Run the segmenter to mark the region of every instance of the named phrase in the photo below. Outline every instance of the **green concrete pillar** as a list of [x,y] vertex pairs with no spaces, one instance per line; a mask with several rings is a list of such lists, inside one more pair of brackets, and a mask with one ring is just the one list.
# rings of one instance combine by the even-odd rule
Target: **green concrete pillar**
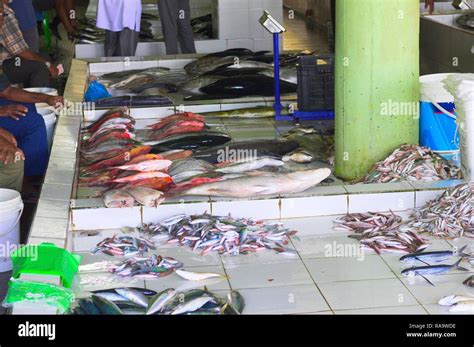
[[346,180],[352,180],[364,176],[374,163],[384,158],[399,145],[406,143],[418,143],[419,60],[419,0],[337,0],[336,67],[336,176]]

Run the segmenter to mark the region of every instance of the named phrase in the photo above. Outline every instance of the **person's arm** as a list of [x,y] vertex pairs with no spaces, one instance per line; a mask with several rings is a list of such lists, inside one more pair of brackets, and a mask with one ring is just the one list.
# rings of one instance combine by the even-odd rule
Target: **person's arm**
[[[6,165],[17,162],[20,160],[25,160],[25,157],[23,151],[17,147],[16,141],[11,133],[3,129],[0,129],[0,160]],[[11,140],[12,136],[14,141]]]
[[22,89],[15,88],[10,86],[0,92],[0,97],[11,101],[23,103],[46,103],[51,106],[58,107],[59,104],[64,105],[64,98],[61,96],[53,96],[41,93],[35,93],[26,91]]
[[48,60],[28,49],[17,55],[24,59],[32,61],[37,61],[47,65],[50,74],[52,78],[58,77],[59,71],[55,65]]
[[61,20],[62,23],[65,29],[69,35],[74,35],[76,31],[74,27],[71,23],[70,13],[69,13],[66,1],[62,0],[54,0],[56,11]]

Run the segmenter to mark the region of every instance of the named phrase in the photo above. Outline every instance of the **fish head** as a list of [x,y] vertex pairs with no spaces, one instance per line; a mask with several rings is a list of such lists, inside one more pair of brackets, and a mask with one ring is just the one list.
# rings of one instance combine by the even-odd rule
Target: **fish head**
[[409,269],[405,269],[401,271],[401,275],[405,277],[414,277],[416,274],[415,270],[411,269],[413,268],[407,268]]

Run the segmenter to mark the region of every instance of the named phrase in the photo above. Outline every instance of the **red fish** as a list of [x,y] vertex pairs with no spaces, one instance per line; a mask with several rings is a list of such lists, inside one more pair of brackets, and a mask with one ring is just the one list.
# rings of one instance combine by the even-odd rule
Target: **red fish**
[[151,146],[140,146],[142,147],[137,147],[131,150],[124,151],[115,157],[98,162],[88,167],[89,172],[97,171],[101,169],[106,168],[117,166],[124,164],[136,157],[147,154],[151,151]]
[[117,185],[116,189],[117,188],[127,188],[140,187],[152,189],[161,191],[162,192],[169,190],[172,185],[173,185],[173,181],[171,177],[167,176],[169,177],[158,178],[158,177],[141,180],[136,181],[128,183],[129,184]]
[[184,159],[189,157],[194,153],[190,150],[184,150],[181,149],[177,150],[173,150],[161,153],[160,152],[160,156],[164,159],[174,161]]
[[163,139],[169,136],[177,134],[181,134],[195,132],[199,132],[203,131],[205,127],[205,123],[199,121],[193,120],[183,120],[185,121],[180,121],[173,123],[171,123],[168,127],[164,128],[159,132],[154,133],[151,137],[152,139],[157,140]]
[[103,115],[95,122],[89,126],[83,129],[86,131],[90,133],[94,133],[95,132],[106,122],[114,118],[119,118],[121,117],[133,119],[127,114],[129,109],[125,108],[118,108],[120,109],[115,109],[108,112]]
[[173,115],[164,118],[157,123],[149,126],[149,128],[153,129],[154,130],[158,130],[163,128],[176,121],[181,120],[188,120],[193,119],[199,121],[204,122],[204,118],[201,116],[197,114],[195,114],[191,112],[186,112],[182,113],[177,113]]
[[112,182],[117,183],[127,183],[149,179],[158,178],[169,178],[171,177],[167,174],[162,172],[157,171],[154,171],[150,172],[145,172],[135,173],[131,175],[121,178],[114,179]]
[[162,155],[152,154],[147,154],[145,155],[141,155],[134,158],[127,163],[128,164],[130,165],[139,163],[143,161],[156,160],[166,159],[161,156]]

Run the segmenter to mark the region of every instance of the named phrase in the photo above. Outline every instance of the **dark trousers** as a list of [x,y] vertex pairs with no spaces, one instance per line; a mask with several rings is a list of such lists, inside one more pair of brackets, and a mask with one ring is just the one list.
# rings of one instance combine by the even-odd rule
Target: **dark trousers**
[[166,47],[167,55],[179,54],[178,45],[181,49],[181,53],[186,54],[196,53],[193,30],[191,24],[189,0],[159,0],[158,5]]
[[3,62],[2,67],[4,73],[12,85],[22,83],[25,88],[44,87],[50,87],[50,78],[48,69],[44,63],[36,61],[26,60],[19,57],[14,57]]
[[106,34],[104,46],[105,56],[110,57],[116,56],[123,57],[135,56],[136,51],[138,43],[139,36],[139,32],[132,30],[128,28],[124,28],[123,30],[118,32],[114,32],[106,30]]
[[[34,104],[28,104],[20,103],[29,109],[26,116],[17,121],[8,117],[0,117],[0,127],[10,132],[16,138],[19,148],[25,153],[25,176],[41,176],[45,174],[47,167],[49,155],[46,127],[42,116],[38,114]],[[0,106],[4,106],[12,104],[19,104],[14,102],[0,99]]]

